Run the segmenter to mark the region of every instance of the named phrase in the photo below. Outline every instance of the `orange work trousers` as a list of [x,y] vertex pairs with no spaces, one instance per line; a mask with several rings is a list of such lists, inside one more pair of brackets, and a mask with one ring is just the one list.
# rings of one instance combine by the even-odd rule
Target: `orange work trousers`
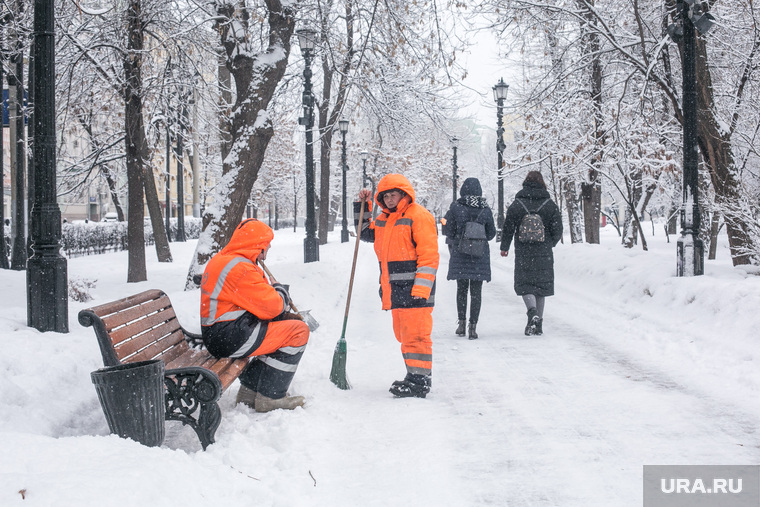
[[309,337],[309,329],[307,324],[300,320],[290,320],[270,321],[267,326],[267,331],[261,345],[252,352],[249,356],[259,356],[273,353],[278,350],[285,347],[301,347],[307,344]]
[[396,338],[401,344],[401,350],[408,373],[420,375],[430,376],[432,371],[432,343],[431,336],[433,324],[432,313],[434,307],[423,307],[419,308],[402,308],[392,309],[393,327]]

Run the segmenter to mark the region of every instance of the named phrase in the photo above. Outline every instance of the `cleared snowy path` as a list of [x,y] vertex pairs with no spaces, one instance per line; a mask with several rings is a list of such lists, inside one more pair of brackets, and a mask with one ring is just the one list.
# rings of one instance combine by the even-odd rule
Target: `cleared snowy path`
[[680,327],[641,319],[601,296],[583,292],[578,284],[558,277],[557,296],[548,299],[543,337],[525,337],[522,332],[526,320],[524,306],[511,287],[513,262],[493,257],[494,281],[485,287],[479,340],[473,341],[455,337],[454,282],[442,282],[436,316],[435,400],[443,397],[462,422],[458,431],[463,476],[477,504],[542,505],[641,505],[641,477],[643,464],[733,464],[757,462],[760,442],[755,432],[757,423],[749,415],[708,396],[691,386],[679,384],[662,371],[611,347],[605,337],[624,342],[632,332],[678,333]]

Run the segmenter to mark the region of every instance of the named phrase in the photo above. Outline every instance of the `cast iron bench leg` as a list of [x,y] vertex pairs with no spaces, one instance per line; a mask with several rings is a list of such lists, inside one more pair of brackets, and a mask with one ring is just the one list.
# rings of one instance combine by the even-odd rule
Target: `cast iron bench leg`
[[[196,433],[204,449],[214,442],[214,435],[221,422],[221,412],[217,403],[222,393],[222,385],[219,378],[202,368],[196,367],[186,367],[166,371],[165,379],[166,393],[165,397],[166,409],[165,420],[175,420],[191,426]],[[198,410],[198,417],[193,416]]]

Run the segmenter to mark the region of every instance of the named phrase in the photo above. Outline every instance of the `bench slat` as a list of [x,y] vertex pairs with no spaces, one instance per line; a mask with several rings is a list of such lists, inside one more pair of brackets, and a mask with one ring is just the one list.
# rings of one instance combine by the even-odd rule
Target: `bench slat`
[[146,302],[164,297],[168,297],[161,291],[157,289],[151,289],[135,295],[130,296],[94,307],[88,309],[91,311],[102,319],[107,316],[133,306],[139,305]]
[[225,369],[218,374],[218,375],[225,391],[239,376],[243,369],[247,366],[248,362],[247,359],[239,359],[231,362],[229,364]]
[[147,347],[141,349],[128,359],[130,362],[143,361],[153,359],[163,359],[163,355],[176,348],[180,354],[190,348],[187,343],[181,330],[177,330],[172,334],[158,341],[151,342]]
[[147,331],[157,328],[163,329],[164,336],[182,328],[179,323],[173,310],[169,309],[146,317],[109,332],[110,339],[116,348],[124,341],[128,340]]
[[169,311],[174,312],[168,297],[163,297],[158,299],[144,303],[144,304],[123,309],[117,312],[102,318],[108,332],[110,333],[115,329],[125,324],[141,319],[150,314],[163,311]]
[[180,367],[185,365],[172,366],[173,362],[180,358],[185,354],[189,354],[193,353],[193,349],[189,347],[186,348],[182,347],[174,347],[163,352],[158,358],[163,360],[165,364],[167,369]]
[[[175,345],[180,340],[184,340],[184,335],[181,329],[174,326],[166,325],[154,328],[145,333],[133,338],[124,340],[113,346],[120,360],[127,358],[147,347],[155,344],[159,344],[156,348],[154,345],[154,351],[152,355],[156,355],[163,351]],[[136,359],[129,359],[134,361]]]
[[207,351],[189,348],[177,357],[171,359],[167,362],[165,357],[166,369],[170,369],[193,366],[199,366],[209,358],[212,357]]

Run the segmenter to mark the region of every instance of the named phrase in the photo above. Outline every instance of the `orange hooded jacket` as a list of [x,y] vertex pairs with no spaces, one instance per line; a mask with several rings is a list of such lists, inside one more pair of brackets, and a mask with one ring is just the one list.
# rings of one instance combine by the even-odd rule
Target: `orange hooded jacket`
[[[263,271],[255,263],[258,255],[268,247],[274,236],[272,229],[265,224],[255,219],[249,219],[242,222],[235,230],[228,244],[209,261],[205,269],[201,285],[201,322],[205,335],[206,328],[221,322],[234,321],[247,311],[262,321],[271,320],[289,308],[288,303],[268,282]],[[266,332],[265,326],[261,331]]]
[[[383,211],[374,221],[370,221],[367,212],[362,226],[361,239],[374,242],[374,248],[380,264],[380,288],[383,310],[399,308],[430,307],[434,306],[435,280],[439,262],[437,228],[433,215],[426,209],[415,202],[415,192],[407,178],[399,174],[388,174],[382,178],[378,184],[375,200]],[[386,208],[382,198],[382,193],[395,189],[400,190],[407,194],[401,200],[394,211]],[[355,214],[358,220],[358,206]]]

